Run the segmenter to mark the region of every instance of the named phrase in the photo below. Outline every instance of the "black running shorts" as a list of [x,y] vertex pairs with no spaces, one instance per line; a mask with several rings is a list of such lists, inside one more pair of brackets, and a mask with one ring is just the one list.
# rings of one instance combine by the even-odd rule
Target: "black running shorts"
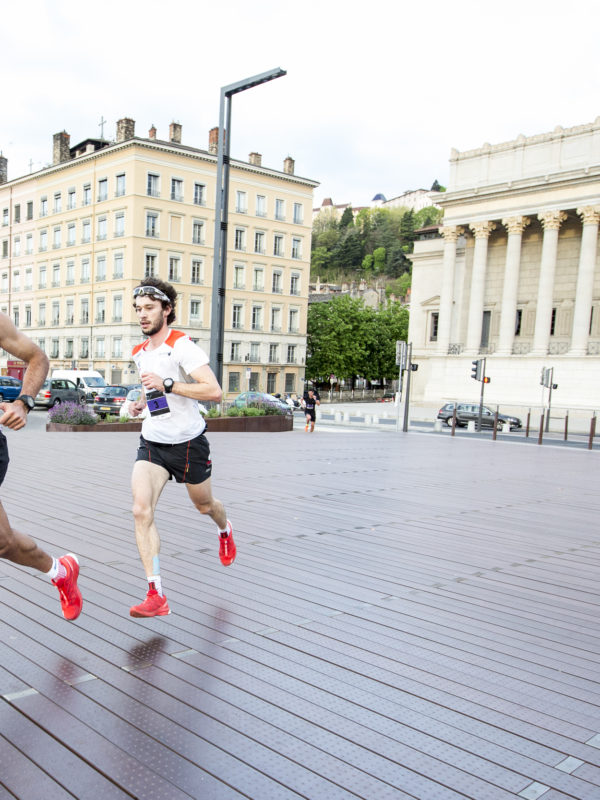
[[191,440],[177,444],[166,444],[148,441],[141,435],[136,461],[146,461],[157,464],[167,470],[170,479],[174,478],[178,483],[199,484],[210,478],[212,468],[209,445],[204,433]]
[[9,459],[7,442],[6,438],[2,432],[0,432],[0,485],[1,485],[6,475],[7,469],[8,469]]

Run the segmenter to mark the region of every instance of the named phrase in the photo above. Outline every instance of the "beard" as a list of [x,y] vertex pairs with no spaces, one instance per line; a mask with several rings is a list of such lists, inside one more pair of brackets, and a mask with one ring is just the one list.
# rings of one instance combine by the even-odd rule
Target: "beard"
[[149,328],[142,332],[147,336],[151,336],[161,331],[166,324],[166,321],[162,317]]

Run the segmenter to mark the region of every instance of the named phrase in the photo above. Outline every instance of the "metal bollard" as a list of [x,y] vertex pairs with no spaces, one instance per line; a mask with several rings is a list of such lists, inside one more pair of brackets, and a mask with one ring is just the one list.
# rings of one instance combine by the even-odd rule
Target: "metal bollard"
[[497,436],[498,416],[498,408],[495,413],[493,429],[493,433],[492,440],[496,442]]
[[595,435],[596,425],[596,418],[595,413],[591,419],[590,427],[590,431],[588,443],[588,449],[591,450],[593,446],[593,440]]
[[542,413],[540,420],[540,425],[538,439],[538,444],[540,445],[542,444],[544,425],[544,414]]
[[527,416],[526,428],[525,437],[527,438],[529,437],[530,427],[531,413],[531,409],[529,409]]
[[564,441],[568,441],[568,411],[567,411],[565,416],[564,435]]
[[455,403],[453,411],[452,423],[451,434],[453,436],[455,436],[456,424],[456,403]]

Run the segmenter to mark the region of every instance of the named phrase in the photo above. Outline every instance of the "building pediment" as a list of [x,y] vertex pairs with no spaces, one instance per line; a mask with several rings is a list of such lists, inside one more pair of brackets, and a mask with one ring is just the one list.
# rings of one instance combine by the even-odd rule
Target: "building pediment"
[[422,302],[421,305],[422,307],[433,306],[439,306],[440,302],[440,295],[438,294],[433,296]]

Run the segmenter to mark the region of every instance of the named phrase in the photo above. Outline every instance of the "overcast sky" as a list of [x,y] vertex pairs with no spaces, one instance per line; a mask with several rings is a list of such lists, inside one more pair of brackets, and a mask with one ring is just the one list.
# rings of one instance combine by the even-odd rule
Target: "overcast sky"
[[144,137],[153,123],[160,138],[168,138],[168,126],[173,119],[183,125],[183,144],[207,148],[208,130],[218,123],[219,87],[279,66],[288,71],[286,76],[238,95],[233,99],[232,156],[246,160],[250,151],[261,152],[265,166],[281,169],[286,155],[296,160],[296,173],[321,182],[314,195],[316,207],[328,196],[336,203],[367,204],[378,191],[391,198],[407,190],[447,182],[449,149],[467,150],[479,146],[593,121],[600,113],[598,42],[599,3],[593,0],[570,3],[554,0],[500,0],[492,4],[483,0],[369,0],[254,0],[177,0],[110,0],[88,5],[58,0],[0,1],[1,44],[0,49],[1,88],[0,149],[9,160],[9,180],[35,170],[52,161],[52,134],[65,129],[74,143],[100,134],[99,119],[106,118],[105,137],[114,138],[116,120],[127,115],[136,120],[136,133]]

